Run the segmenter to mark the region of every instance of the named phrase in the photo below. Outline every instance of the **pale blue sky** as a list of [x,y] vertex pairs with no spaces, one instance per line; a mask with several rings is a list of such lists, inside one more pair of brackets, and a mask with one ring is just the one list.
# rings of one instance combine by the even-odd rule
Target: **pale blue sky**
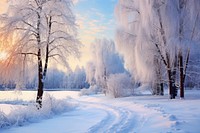
[[91,52],[90,47],[91,43],[96,39],[94,38],[101,38],[105,37],[109,39],[114,39],[115,26],[114,9],[115,6],[117,2],[117,0],[73,0],[78,2],[76,3],[75,4],[75,11],[77,18],[77,22],[79,26],[79,37],[81,41],[84,45],[84,48],[82,48],[82,56],[83,56],[80,60],[80,61],[73,60],[72,67],[75,67],[76,64],[83,65],[85,65],[91,58]]
[[95,36],[98,38],[104,37],[113,38],[114,34],[115,25],[114,16],[114,8],[117,1],[118,0],[79,0],[79,2],[75,4],[75,10],[77,17],[77,21],[80,27],[79,28],[80,37],[82,38],[83,34],[85,36]]

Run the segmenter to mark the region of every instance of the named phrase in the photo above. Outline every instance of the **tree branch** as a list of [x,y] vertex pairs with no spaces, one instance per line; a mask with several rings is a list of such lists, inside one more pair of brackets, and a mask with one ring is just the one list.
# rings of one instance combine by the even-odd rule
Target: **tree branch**
[[26,24],[36,30],[37,30],[34,26],[24,20],[21,21]]
[[28,55],[33,55],[38,56],[38,54],[30,52],[24,53],[26,52],[21,52],[23,53],[19,53],[17,54]]
[[54,54],[47,56],[50,58],[51,57],[55,57],[56,56],[63,57],[59,54]]
[[162,60],[165,65],[166,67],[167,65],[167,63],[163,55],[162,54],[160,49],[157,43],[154,43],[156,47],[158,52],[160,55]]

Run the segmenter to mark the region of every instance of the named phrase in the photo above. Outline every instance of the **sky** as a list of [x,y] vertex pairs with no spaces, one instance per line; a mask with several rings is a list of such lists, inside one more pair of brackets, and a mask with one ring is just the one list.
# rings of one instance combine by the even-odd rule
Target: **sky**
[[[85,66],[87,63],[91,58],[91,52],[90,48],[91,44],[95,39],[96,38],[101,38],[105,37],[109,39],[113,39],[114,37],[115,28],[114,13],[114,9],[115,5],[117,2],[117,0],[73,0],[74,4],[73,9],[76,16],[78,27],[79,38],[83,45],[81,49],[81,57],[79,60],[72,57],[69,58],[69,63],[73,70],[77,65],[81,66]],[[0,0],[0,13],[2,13],[6,12],[6,9],[8,5],[6,4],[6,0]]]
[[105,37],[109,39],[114,39],[115,26],[114,13],[114,9],[115,5],[117,2],[117,0],[74,0],[75,2],[75,8],[74,10],[77,18],[77,22],[79,26],[79,37],[84,46],[81,50],[82,54],[82,57],[78,60],[72,58],[73,61],[70,61],[73,68],[77,65],[77,64],[81,66],[85,66],[88,61],[90,61],[91,57],[91,53],[90,48],[91,44],[95,39],[96,38],[101,38]]

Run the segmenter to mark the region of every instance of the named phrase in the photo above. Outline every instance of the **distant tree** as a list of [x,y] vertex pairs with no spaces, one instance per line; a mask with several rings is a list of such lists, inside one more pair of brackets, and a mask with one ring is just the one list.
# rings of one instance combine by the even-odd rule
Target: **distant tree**
[[[14,49],[12,55],[20,57],[25,60],[27,56],[32,56],[32,59],[36,61],[38,65],[38,91],[36,101],[39,105],[38,108],[42,108],[42,101],[44,82],[47,72],[50,57],[63,63],[68,67],[67,58],[70,55],[79,56],[79,52],[80,42],[76,39],[77,34],[77,30],[75,22],[75,18],[73,13],[71,9],[72,7],[72,1],[70,0],[25,0],[9,0],[10,5],[7,13],[1,16],[2,27],[1,28],[1,34],[4,38],[3,39],[13,43],[12,44]],[[11,41],[6,39],[13,39]]]
[[[106,95],[107,91],[107,80],[110,74],[122,73],[126,70],[124,70],[123,61],[121,57],[116,52],[115,47],[115,43],[111,40],[105,39],[105,38],[103,39],[97,39],[93,42],[92,47],[92,51],[93,53],[92,58],[92,65],[90,62],[90,71],[87,71],[86,75],[88,75],[90,82],[96,84],[104,90],[102,90]],[[95,82],[94,80],[95,78]],[[95,77],[92,77],[93,76]]]
[[88,62],[86,66],[86,81],[92,86],[96,84],[95,78],[94,74],[95,76],[95,67],[93,62],[91,61],[92,62]]
[[44,85],[45,89],[59,89],[63,88],[64,77],[66,74],[62,71],[55,68],[49,68],[46,79]]
[[87,86],[86,83],[87,85],[86,80],[86,76],[85,69],[83,67],[81,68],[78,66],[77,66],[74,72],[74,79],[75,85],[75,89],[81,89],[86,87]]
[[70,72],[68,71],[63,78],[63,83],[62,83],[63,88],[69,89],[74,90],[72,89],[77,89],[88,88],[88,83],[86,79],[86,73],[84,68],[83,67],[81,68],[78,66],[77,65],[74,71],[70,71]]

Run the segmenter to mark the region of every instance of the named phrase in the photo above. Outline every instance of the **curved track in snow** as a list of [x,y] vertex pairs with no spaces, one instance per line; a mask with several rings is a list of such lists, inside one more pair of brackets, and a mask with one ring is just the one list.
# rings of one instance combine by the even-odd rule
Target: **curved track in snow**
[[133,111],[119,107],[115,107],[110,105],[99,103],[84,102],[84,104],[93,108],[95,108],[101,110],[101,111],[106,113],[106,116],[101,120],[97,123],[92,126],[88,129],[88,133],[93,133],[98,131],[99,132],[103,132],[112,133],[113,131],[118,132],[126,131],[127,130],[131,131],[133,130],[133,126],[131,124],[131,120],[133,119],[134,113]]
[[[149,130],[146,130],[150,127],[151,129],[154,128],[156,129],[157,127],[151,127],[151,124],[157,124],[158,127],[162,127],[169,128],[169,131],[173,131],[171,128],[173,123],[171,122],[169,118],[160,111],[154,108],[153,108],[132,102],[120,102],[112,100],[107,100],[99,101],[95,98],[91,98],[90,100],[83,100],[78,101],[83,105],[92,109],[96,109],[101,111],[102,113],[107,114],[101,120],[90,127],[87,132],[90,133],[100,132],[101,133],[111,133],[116,132],[114,133],[131,132],[144,132]],[[92,101],[93,102],[88,102],[88,101]]]

